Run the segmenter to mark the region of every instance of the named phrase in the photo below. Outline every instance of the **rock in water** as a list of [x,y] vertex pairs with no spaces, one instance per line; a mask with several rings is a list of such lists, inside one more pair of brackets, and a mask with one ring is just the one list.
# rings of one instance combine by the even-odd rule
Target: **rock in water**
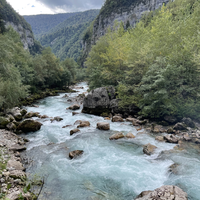
[[119,133],[117,133],[113,135],[108,139],[112,140],[117,140],[125,137],[124,136],[120,131]]
[[131,133],[127,133],[126,136],[126,138],[135,138],[135,136]]
[[112,121],[113,122],[124,122],[123,118],[119,116],[113,116]]
[[69,153],[69,155],[70,159],[73,159],[83,154],[85,152],[82,150],[76,150]]
[[152,146],[149,142],[149,144],[145,145],[143,149],[143,152],[148,155],[152,155],[157,147],[153,145]]
[[55,121],[59,122],[63,120],[64,119],[58,116],[56,117],[55,117],[49,121],[51,121],[51,122]]
[[88,121],[81,121],[79,125],[78,124],[77,128],[88,127],[90,126],[90,122]]
[[72,112],[72,116],[80,114],[81,113],[76,112]]
[[105,117],[109,116],[110,113],[116,114],[117,113],[126,114],[124,113],[129,113],[132,115],[134,115],[138,113],[139,112],[139,108],[133,104],[128,106],[124,108],[120,108],[118,105],[118,104],[120,100],[118,99],[116,99],[115,88],[112,86],[107,86],[109,87],[105,87],[97,88],[91,91],[84,99],[83,104],[83,108],[82,112],[96,115],[100,115]]
[[77,110],[80,109],[80,106],[77,104],[75,104],[71,106],[67,109],[73,110]]
[[114,87],[110,86],[108,87],[104,87],[98,88],[94,90],[92,90],[84,100],[83,103],[83,108],[82,112],[84,113],[88,113],[93,114],[100,115],[103,113],[108,112],[109,114],[110,110],[110,101],[115,98],[115,91]]
[[163,186],[154,190],[155,191],[149,191],[143,192],[134,200],[188,200],[187,195],[183,190],[176,186],[170,186],[166,185],[168,186]]
[[33,120],[27,119],[29,120],[23,120],[25,121],[21,122],[17,128],[17,130],[20,130],[25,133],[32,132],[34,132],[40,130],[40,129],[42,125],[40,122]]
[[70,135],[72,135],[78,132],[79,132],[81,131],[77,128],[75,129],[74,129],[70,131]]
[[161,142],[164,142],[165,141],[163,136],[158,136],[154,139]]
[[110,130],[110,124],[106,122],[100,122],[98,123],[97,124],[97,129],[102,130]]
[[26,114],[25,117],[26,119],[29,118],[35,117],[39,117],[39,112],[30,112]]

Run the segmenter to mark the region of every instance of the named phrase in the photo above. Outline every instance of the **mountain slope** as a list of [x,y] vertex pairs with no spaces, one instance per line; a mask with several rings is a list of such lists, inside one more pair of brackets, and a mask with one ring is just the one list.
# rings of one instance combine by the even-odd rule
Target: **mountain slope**
[[67,19],[79,13],[63,13],[61,14],[57,14],[53,15],[47,14],[38,15],[34,15],[26,16],[28,15],[23,16],[26,21],[31,25],[33,32],[36,38],[38,38],[42,35],[46,33],[52,29],[52,28],[56,26],[60,23],[61,23]]
[[0,12],[2,20],[5,22],[5,26],[8,28],[10,26],[12,26],[15,31],[19,33],[20,37],[24,47],[24,49],[29,49],[29,51],[33,54],[34,54],[40,51],[41,47],[39,43],[34,39],[34,36],[30,25],[26,22],[24,18],[17,13],[6,1],[7,0],[0,0]]
[[88,28],[83,38],[83,53],[81,59],[81,64],[82,66],[91,49],[91,46],[96,44],[97,40],[106,33],[108,27],[113,27],[115,23],[115,21],[122,22],[124,23],[124,27],[126,30],[129,26],[134,27],[139,20],[140,20],[142,16],[148,13],[157,9],[163,5],[169,2],[169,0],[114,0],[116,1],[110,0],[106,0],[102,8],[101,9],[99,14],[94,21],[91,27]]
[[88,10],[90,11],[81,12],[76,15],[69,18],[52,29],[46,34],[42,36],[39,40],[43,46],[48,47],[46,46],[50,46],[55,54],[63,60],[67,57],[73,57],[76,61],[79,56],[81,52],[82,46],[82,41],[81,43],[84,34],[86,30],[92,21],[95,19],[99,12],[99,10]]

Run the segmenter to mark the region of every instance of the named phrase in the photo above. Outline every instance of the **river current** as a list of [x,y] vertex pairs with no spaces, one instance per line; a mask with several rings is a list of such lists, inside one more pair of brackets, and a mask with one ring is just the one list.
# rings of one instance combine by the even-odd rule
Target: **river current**
[[[96,123],[105,121],[103,117],[85,114],[81,113],[72,117],[72,110],[66,110],[66,108],[73,104],[67,100],[87,91],[88,88],[86,83],[79,83],[77,87],[84,87],[84,89],[78,89],[76,93],[67,94],[68,98],[64,97],[65,93],[58,96],[50,97],[40,100],[37,104],[39,108],[31,107],[26,107],[28,111],[38,112],[42,115],[46,115],[50,117],[61,116],[64,120],[60,122],[55,121],[51,123],[50,119],[38,119],[43,125],[39,131],[35,133],[30,133],[26,136],[30,141],[27,146],[27,154],[30,164],[27,169],[28,173],[43,177],[45,177],[45,184],[39,199],[42,200],[48,199],[49,200],[133,200],[140,192],[148,190],[153,190],[164,185],[176,185],[187,192],[190,200],[200,200],[200,153],[199,149],[189,148],[182,151],[172,151],[175,145],[161,142],[155,140],[155,136],[148,134],[141,134],[142,130],[138,131],[132,126],[130,122],[114,122],[109,121],[111,129],[110,131],[101,131],[96,129]],[[82,128],[80,132],[70,137],[70,130],[77,127],[73,124],[77,120],[82,120],[91,122],[91,127]],[[109,137],[118,131],[122,132],[125,134],[131,132],[137,137],[133,139],[121,139],[117,141],[110,141]],[[148,156],[143,153],[143,145],[150,143],[158,147],[152,156]],[[69,152],[75,150],[83,150],[84,154],[76,159],[70,160],[68,156]],[[169,172],[169,167],[174,163],[178,164],[177,173],[173,173]],[[62,126],[71,125],[70,127],[62,128]],[[81,109],[76,112],[82,112]]]

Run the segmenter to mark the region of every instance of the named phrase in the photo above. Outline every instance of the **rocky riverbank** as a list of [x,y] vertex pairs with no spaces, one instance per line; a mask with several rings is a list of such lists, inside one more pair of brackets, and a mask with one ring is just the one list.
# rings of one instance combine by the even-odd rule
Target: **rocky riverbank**
[[[92,90],[83,100],[83,107],[82,112],[84,113],[93,114],[105,117],[108,119],[112,119],[112,122],[120,122],[127,121],[132,122],[133,126],[137,129],[145,129],[145,132],[152,134],[157,134],[156,140],[162,141],[170,143],[175,143],[177,144],[183,141],[191,142],[196,144],[200,144],[200,124],[191,120],[190,118],[179,119],[173,116],[166,116],[160,121],[153,121],[150,119],[145,119],[138,114],[139,110],[135,105],[131,105],[122,109],[119,105],[119,99],[117,99],[115,90],[113,86],[108,87],[103,87]],[[167,135],[163,136],[162,133],[167,133]]]
[[27,140],[23,138],[18,136],[12,132],[2,129],[0,131],[0,199],[6,199],[6,198],[10,200],[25,199],[32,200],[37,199],[35,195],[34,194],[30,192],[30,186],[28,181],[27,180],[27,176],[25,172],[25,168],[23,166],[22,160],[20,156],[20,152],[26,150],[25,143],[26,145]]
[[[66,106],[67,110],[62,113],[62,107],[57,109],[61,109],[56,113],[61,117],[50,117],[46,115],[56,116],[54,112],[42,112],[43,108],[35,106],[32,112],[17,108],[12,109],[3,116],[1,118],[4,123],[1,126],[16,133],[13,133],[5,130],[1,130],[8,135],[12,134],[13,140],[15,140],[12,145],[3,146],[5,150],[11,152],[7,160],[4,159],[5,164],[10,163],[9,159],[14,160],[16,156],[17,161],[22,163],[18,152],[25,149],[24,147],[26,140],[14,134],[25,133],[39,130],[43,123],[43,129],[39,132],[37,137],[41,137],[41,134],[45,134],[45,143],[41,147],[37,147],[39,154],[42,154],[42,159],[47,158],[45,154],[40,150],[43,148],[48,150],[44,152],[50,152],[47,160],[54,155],[54,149],[56,152],[60,143],[54,142],[54,138],[51,137],[52,141],[47,138],[45,132],[51,129],[58,130],[57,134],[63,133],[66,138],[71,141],[63,145],[69,147],[67,151],[62,151],[67,159],[69,159],[70,166],[83,159],[83,160],[88,159],[88,149],[81,143],[84,142],[87,144],[87,139],[91,140],[99,136],[95,136],[89,132],[96,128],[96,131],[106,139],[111,142],[109,145],[109,149],[114,147],[112,145],[122,142],[124,145],[130,142],[136,144],[139,138],[143,135],[152,141],[144,140],[148,143],[139,144],[140,148],[140,155],[150,158],[159,152],[158,159],[164,155],[165,156],[171,152],[175,153],[184,149],[186,144],[198,145],[199,129],[199,124],[187,118],[181,120],[174,123],[170,122],[167,124],[161,125],[151,121],[142,118],[136,114],[132,115],[127,110],[125,115],[116,107],[112,110],[110,110],[111,100],[118,101],[118,100],[113,99],[106,88],[107,94],[104,93],[96,97],[101,99],[102,95],[104,99],[103,102],[107,107],[108,112],[102,116],[105,116],[104,120],[95,116],[93,121],[93,117],[79,112],[83,102],[83,113],[84,111],[85,102],[90,97],[89,101],[93,101],[93,112],[95,103],[99,99],[94,99],[89,95],[85,97],[86,93],[69,95],[66,95],[54,98],[58,101],[64,102],[69,106]],[[161,199],[165,200],[174,198],[187,200],[187,194],[173,184],[170,186],[166,185],[153,191],[144,191],[137,197],[133,196],[138,200]],[[175,144],[168,151],[165,147],[163,151],[158,150],[162,142],[162,146],[171,145],[166,143],[171,143]],[[34,155],[38,159],[39,155],[35,153],[36,149],[32,148],[24,153],[28,152],[27,156]],[[169,169],[170,164],[168,167],[169,173],[174,173],[178,168],[175,162]],[[7,182],[3,186],[4,195],[11,194],[13,190],[6,188]],[[21,184],[17,191],[22,191],[22,195],[27,195],[23,191],[26,186]],[[12,174],[7,165],[4,168],[9,175]],[[118,127],[119,124],[128,131],[124,131]],[[102,110],[101,104],[98,104],[98,111]],[[9,127],[14,127],[10,125],[13,124],[17,127],[14,129],[9,129]],[[112,129],[116,125],[119,129],[119,131]],[[77,145],[78,140],[82,138],[82,142]],[[28,144],[32,143],[32,136],[29,135],[31,142]],[[53,98],[49,98],[49,101],[53,102]],[[59,163],[59,167],[63,167],[62,163]],[[126,158],[129,159],[133,152]],[[39,119],[33,120],[32,118],[36,117]],[[21,167],[28,166],[27,163]],[[24,172],[22,167],[20,173]],[[3,174],[2,172],[2,177],[7,178]],[[7,136],[3,133],[3,138]],[[57,163],[52,163],[53,167]],[[13,184],[11,188],[16,188]],[[172,120],[170,117],[167,121]],[[141,153],[143,148],[144,154]],[[41,163],[46,161],[40,160]],[[106,100],[108,96],[109,102]],[[71,170],[69,166],[67,170]],[[152,189],[159,187],[158,185]],[[68,123],[68,118],[71,118]],[[66,160],[63,160],[67,165]],[[77,110],[78,112],[71,112]],[[94,150],[92,145],[92,148],[88,148]],[[25,180],[24,184],[28,182]],[[72,147],[69,146],[73,143]],[[69,137],[67,135],[69,131]],[[74,89],[79,89],[75,87]]]

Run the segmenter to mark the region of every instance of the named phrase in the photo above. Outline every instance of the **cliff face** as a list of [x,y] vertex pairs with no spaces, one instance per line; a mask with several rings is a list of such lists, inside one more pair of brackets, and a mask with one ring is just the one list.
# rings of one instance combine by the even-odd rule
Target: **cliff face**
[[17,24],[19,25],[12,23],[14,22],[5,21],[5,25],[7,29],[10,26],[12,26],[15,31],[19,33],[21,40],[22,44],[23,42],[24,49],[28,50],[28,49],[33,47],[34,45],[34,39],[32,31],[28,29],[24,29],[21,24]]
[[94,23],[93,29],[93,33],[92,37],[91,44],[95,44],[95,43],[101,36],[105,34],[108,27],[113,27],[115,21],[119,21],[118,22],[122,21],[125,25],[129,25],[133,27],[134,27],[137,22],[139,21],[143,14],[157,9],[163,5],[164,2],[165,4],[169,2],[169,0],[130,0],[126,2],[126,0],[125,1],[121,0],[116,0],[115,4],[112,0],[107,0],[101,11],[99,15],[96,19]]
[[6,1],[7,0],[0,0],[0,19],[4,21],[5,23],[5,27],[8,28],[9,26],[13,27],[14,30],[19,33],[21,40],[25,49],[29,50],[32,54],[37,53],[40,48],[40,45],[35,41],[33,33],[30,25],[26,22],[24,18],[17,13]]

